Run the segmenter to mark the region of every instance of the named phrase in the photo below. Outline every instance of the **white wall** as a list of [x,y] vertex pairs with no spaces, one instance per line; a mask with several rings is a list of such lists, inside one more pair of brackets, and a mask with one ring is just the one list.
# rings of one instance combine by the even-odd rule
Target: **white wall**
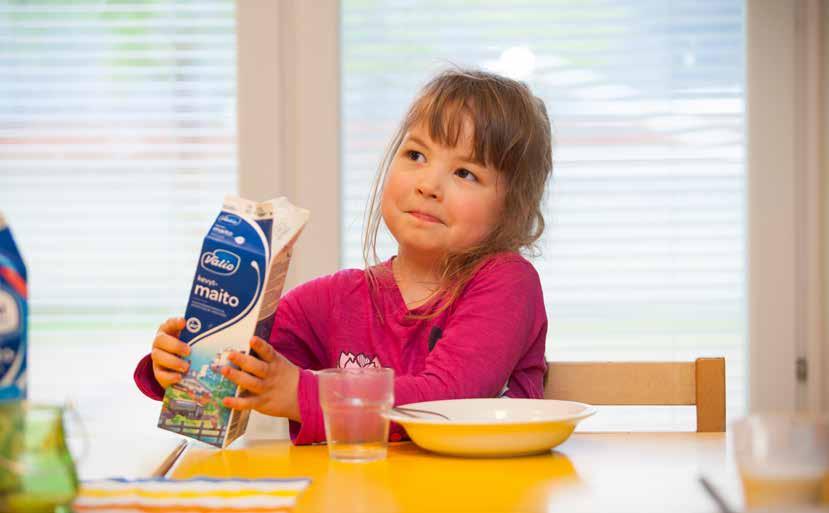
[[339,24],[339,2],[335,0],[304,2],[300,0],[246,0],[237,2],[238,80],[238,143],[240,190],[241,196],[262,200],[281,195],[287,196],[293,202],[311,211],[311,218],[295,248],[286,290],[297,284],[339,270],[340,167],[339,118],[340,113]]

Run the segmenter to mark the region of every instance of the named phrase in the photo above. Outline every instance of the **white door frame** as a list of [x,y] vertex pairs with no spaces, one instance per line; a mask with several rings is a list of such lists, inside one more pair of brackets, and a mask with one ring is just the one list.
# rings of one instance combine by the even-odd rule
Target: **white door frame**
[[[748,0],[746,4],[746,77],[747,99],[746,125],[747,139],[748,249],[749,406],[751,411],[774,410],[817,410],[826,404],[826,391],[823,346],[826,326],[823,320],[825,309],[823,212],[825,206],[821,165],[821,52],[821,0]],[[797,359],[807,361],[807,379],[797,379]]]
[[236,4],[237,26],[237,84],[239,191],[243,197],[261,200],[282,195],[311,212],[311,218],[295,248],[285,288],[337,271],[340,263],[340,89],[339,40],[340,13],[339,0],[238,0]]

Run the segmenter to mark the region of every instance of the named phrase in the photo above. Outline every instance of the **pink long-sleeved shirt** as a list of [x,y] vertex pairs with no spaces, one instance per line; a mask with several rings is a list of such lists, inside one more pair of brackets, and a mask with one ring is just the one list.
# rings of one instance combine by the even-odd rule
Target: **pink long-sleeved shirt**
[[[425,320],[409,319],[407,314],[424,314],[429,306],[409,310],[390,272],[384,274],[374,295],[376,306],[371,302],[370,289],[363,270],[349,269],[310,281],[291,290],[280,301],[269,343],[301,369],[297,396],[302,422],[291,422],[291,438],[297,445],[325,440],[323,418],[318,397],[316,370],[350,366],[378,366],[394,368],[395,374],[395,405],[432,400],[505,396],[541,399],[543,395],[543,376],[546,368],[545,351],[547,320],[539,277],[531,264],[517,253],[502,253],[491,258],[473,277],[452,306],[434,318]],[[139,362],[134,375],[138,387],[149,397],[160,401],[164,392],[153,376],[151,361],[148,354]],[[400,440],[405,434],[400,426],[392,425],[390,440]],[[391,259],[382,265],[390,271]],[[382,314],[382,321],[377,314],[377,307]]]

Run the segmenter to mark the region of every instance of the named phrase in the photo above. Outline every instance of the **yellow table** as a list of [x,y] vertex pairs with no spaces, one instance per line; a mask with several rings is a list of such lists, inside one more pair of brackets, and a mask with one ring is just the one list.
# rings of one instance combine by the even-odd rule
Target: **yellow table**
[[325,445],[296,447],[283,440],[238,442],[231,448],[219,451],[205,446],[191,446],[181,457],[168,476],[174,479],[202,476],[220,477],[279,478],[309,477],[313,482],[297,503],[296,512],[498,511],[693,512],[716,512],[716,508],[696,480],[703,473],[716,483],[734,507],[742,506],[726,434],[670,433],[576,433],[556,450],[541,456],[504,459],[465,459],[439,456],[424,451],[410,443],[390,444],[388,459],[371,463],[346,463],[329,460]]

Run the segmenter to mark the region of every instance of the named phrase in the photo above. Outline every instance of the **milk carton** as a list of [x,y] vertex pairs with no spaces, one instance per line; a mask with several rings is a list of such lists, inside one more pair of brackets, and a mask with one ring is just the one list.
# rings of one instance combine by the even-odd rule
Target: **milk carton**
[[248,351],[250,338],[255,335],[267,340],[270,334],[291,256],[292,247],[309,217],[309,211],[294,206],[284,197],[260,203],[228,196],[221,211],[204,240],[185,315],[186,323],[179,338],[191,346],[190,367],[183,379],[166,390],[158,426],[219,447],[225,447],[246,431],[249,412],[230,410],[222,405],[222,398],[239,394],[238,387],[220,374],[221,367],[229,364],[227,357],[231,350]]
[[26,398],[27,340],[28,309],[27,304],[27,277],[25,265],[2,215],[0,213],[0,400],[18,400]]

